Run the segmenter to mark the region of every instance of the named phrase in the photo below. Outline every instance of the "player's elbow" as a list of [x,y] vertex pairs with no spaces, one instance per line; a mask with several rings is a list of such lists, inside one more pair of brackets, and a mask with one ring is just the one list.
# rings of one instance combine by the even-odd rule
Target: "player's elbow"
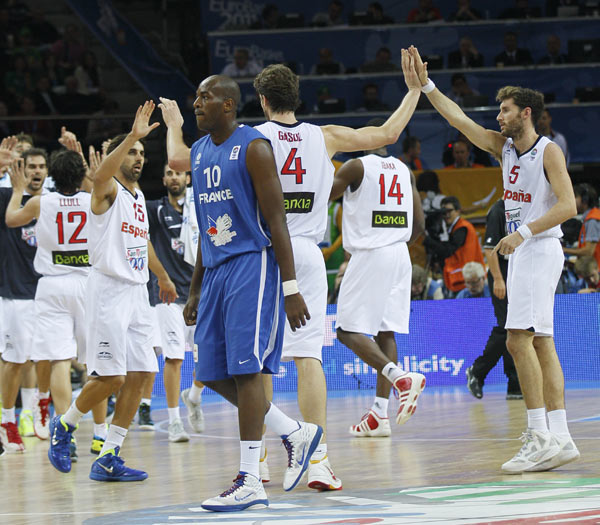
[[169,158],[168,163],[169,168],[178,172],[183,172],[188,170],[189,158],[186,156],[184,159],[183,157],[177,158]]

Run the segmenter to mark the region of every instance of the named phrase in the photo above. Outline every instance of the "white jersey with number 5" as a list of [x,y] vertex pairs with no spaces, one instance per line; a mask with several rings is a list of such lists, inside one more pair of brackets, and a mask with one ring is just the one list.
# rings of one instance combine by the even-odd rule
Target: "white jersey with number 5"
[[342,233],[344,249],[351,253],[355,250],[361,250],[379,248],[399,242],[407,242],[412,235],[413,215],[413,204],[411,178],[409,168],[398,159],[392,156],[386,157],[371,154],[358,159],[363,163],[364,173],[360,186],[353,192],[349,186],[345,191],[343,199]]
[[52,276],[76,273],[87,275],[89,271],[88,240],[88,222],[90,210],[90,194],[81,191],[71,195],[64,195],[58,192],[43,194],[40,198],[40,214],[36,227],[37,249],[34,261],[35,270],[43,276]]
[[[535,221],[544,215],[558,201],[545,174],[543,162],[545,149],[551,142],[548,138],[540,136],[534,145],[526,152],[518,154],[511,138],[507,139],[503,147],[503,159],[502,163],[507,234],[513,233],[519,226]],[[548,237],[562,238],[562,229],[557,225],[536,235],[535,238]]]
[[98,215],[90,212],[89,244],[90,262],[93,268],[108,276],[138,284],[148,282],[148,222],[144,194],[138,189],[134,195],[117,180],[118,190],[115,200],[110,208],[103,214]]
[[335,169],[328,155],[322,130],[319,126],[301,122],[291,125],[270,121],[255,128],[268,138],[271,142],[284,196],[288,229],[291,237],[302,236],[310,239],[317,243],[322,242],[327,226],[327,207]]

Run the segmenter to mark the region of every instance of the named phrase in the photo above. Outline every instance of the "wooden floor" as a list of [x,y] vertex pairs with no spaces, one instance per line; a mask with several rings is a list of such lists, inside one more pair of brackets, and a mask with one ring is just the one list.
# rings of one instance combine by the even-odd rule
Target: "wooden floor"
[[[215,396],[208,396],[203,404],[208,427],[203,435],[193,435],[190,443],[174,444],[167,442],[166,409],[152,411],[157,427],[156,432],[142,432],[133,425],[121,454],[130,466],[146,469],[150,477],[145,482],[102,484],[87,479],[93,458],[88,451],[91,435],[91,421],[85,418],[77,432],[79,459],[70,474],[61,474],[52,467],[47,458],[48,442],[26,437],[26,454],[7,454],[0,458],[0,524],[85,524],[274,523],[281,524],[366,523],[600,523],[600,387],[567,390],[569,426],[582,455],[580,460],[553,472],[511,476],[503,475],[498,467],[520,448],[519,436],[526,422],[523,401],[505,401],[502,391],[486,392],[484,400],[476,400],[464,389],[425,389],[414,417],[402,428],[393,424],[392,438],[356,439],[347,434],[348,425],[357,422],[372,402],[373,391],[336,393],[329,401],[329,455],[334,472],[343,480],[343,492],[315,493],[301,483],[292,493],[283,492],[281,484],[286,455],[279,441],[271,436],[268,442],[271,483],[266,485],[271,508],[219,516],[200,510],[200,502],[229,487],[239,465],[236,411]],[[293,397],[287,395],[276,397],[277,404],[291,415],[299,415]],[[392,415],[397,402],[393,399],[389,410]]]

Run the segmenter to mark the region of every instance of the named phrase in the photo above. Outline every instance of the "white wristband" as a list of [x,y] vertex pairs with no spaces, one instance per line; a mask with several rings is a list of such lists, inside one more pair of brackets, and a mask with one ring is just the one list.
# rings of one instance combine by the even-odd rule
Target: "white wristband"
[[429,77],[427,82],[423,87],[422,85],[421,91],[426,94],[431,92],[432,91],[436,88],[435,84]]
[[291,295],[293,295],[299,293],[298,285],[297,284],[297,280],[289,280],[282,283],[283,293],[284,297]]
[[533,235],[530,229],[527,225],[523,224],[516,230],[522,236],[524,240],[531,239]]

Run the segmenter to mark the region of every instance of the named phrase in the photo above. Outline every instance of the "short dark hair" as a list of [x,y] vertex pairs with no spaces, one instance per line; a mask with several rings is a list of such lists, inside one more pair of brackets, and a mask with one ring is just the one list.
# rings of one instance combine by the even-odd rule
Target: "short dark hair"
[[509,99],[513,99],[514,103],[518,106],[521,111],[527,107],[531,108],[532,115],[531,116],[533,125],[535,126],[541,116],[544,109],[544,95],[539,91],[518,86],[504,86],[498,90],[496,100],[499,102]]
[[575,185],[573,189],[575,196],[580,196],[582,201],[590,208],[598,206],[598,194],[594,188],[594,187],[587,183],[582,183]]
[[255,78],[253,84],[256,92],[266,98],[272,110],[277,113],[281,113],[290,111],[294,112],[300,106],[299,91],[299,77],[288,67],[282,64],[272,64],[263,69]]
[[64,193],[74,193],[79,189],[86,173],[86,169],[82,158],[80,154],[74,151],[68,150],[60,150],[53,153],[50,158],[49,175],[54,181],[57,191]]
[[[118,147],[127,137],[129,133],[124,133],[116,136],[111,139],[107,148],[106,153],[108,155]],[[139,139],[135,142],[141,142],[145,149],[145,139]]]
[[448,196],[443,198],[440,204],[443,206],[448,204],[452,205],[454,209],[460,211],[461,209],[460,203],[457,197],[453,196]]
[[441,193],[440,192],[439,183],[439,177],[435,171],[428,170],[421,173],[418,178],[416,184],[417,190],[426,192],[431,191],[437,194]]
[[415,146],[417,146],[415,145],[421,141],[416,137],[414,136],[409,136],[404,139],[402,146],[403,152],[404,153],[408,152],[409,149]]
[[17,142],[25,142],[31,145],[32,146],[34,146],[34,141],[32,136],[23,132],[19,132],[15,137],[17,140]]
[[48,155],[45,149],[41,148],[32,147],[23,153],[22,156],[24,163],[25,167],[27,164],[27,159],[32,156],[42,156],[45,160],[46,164],[48,164]]

